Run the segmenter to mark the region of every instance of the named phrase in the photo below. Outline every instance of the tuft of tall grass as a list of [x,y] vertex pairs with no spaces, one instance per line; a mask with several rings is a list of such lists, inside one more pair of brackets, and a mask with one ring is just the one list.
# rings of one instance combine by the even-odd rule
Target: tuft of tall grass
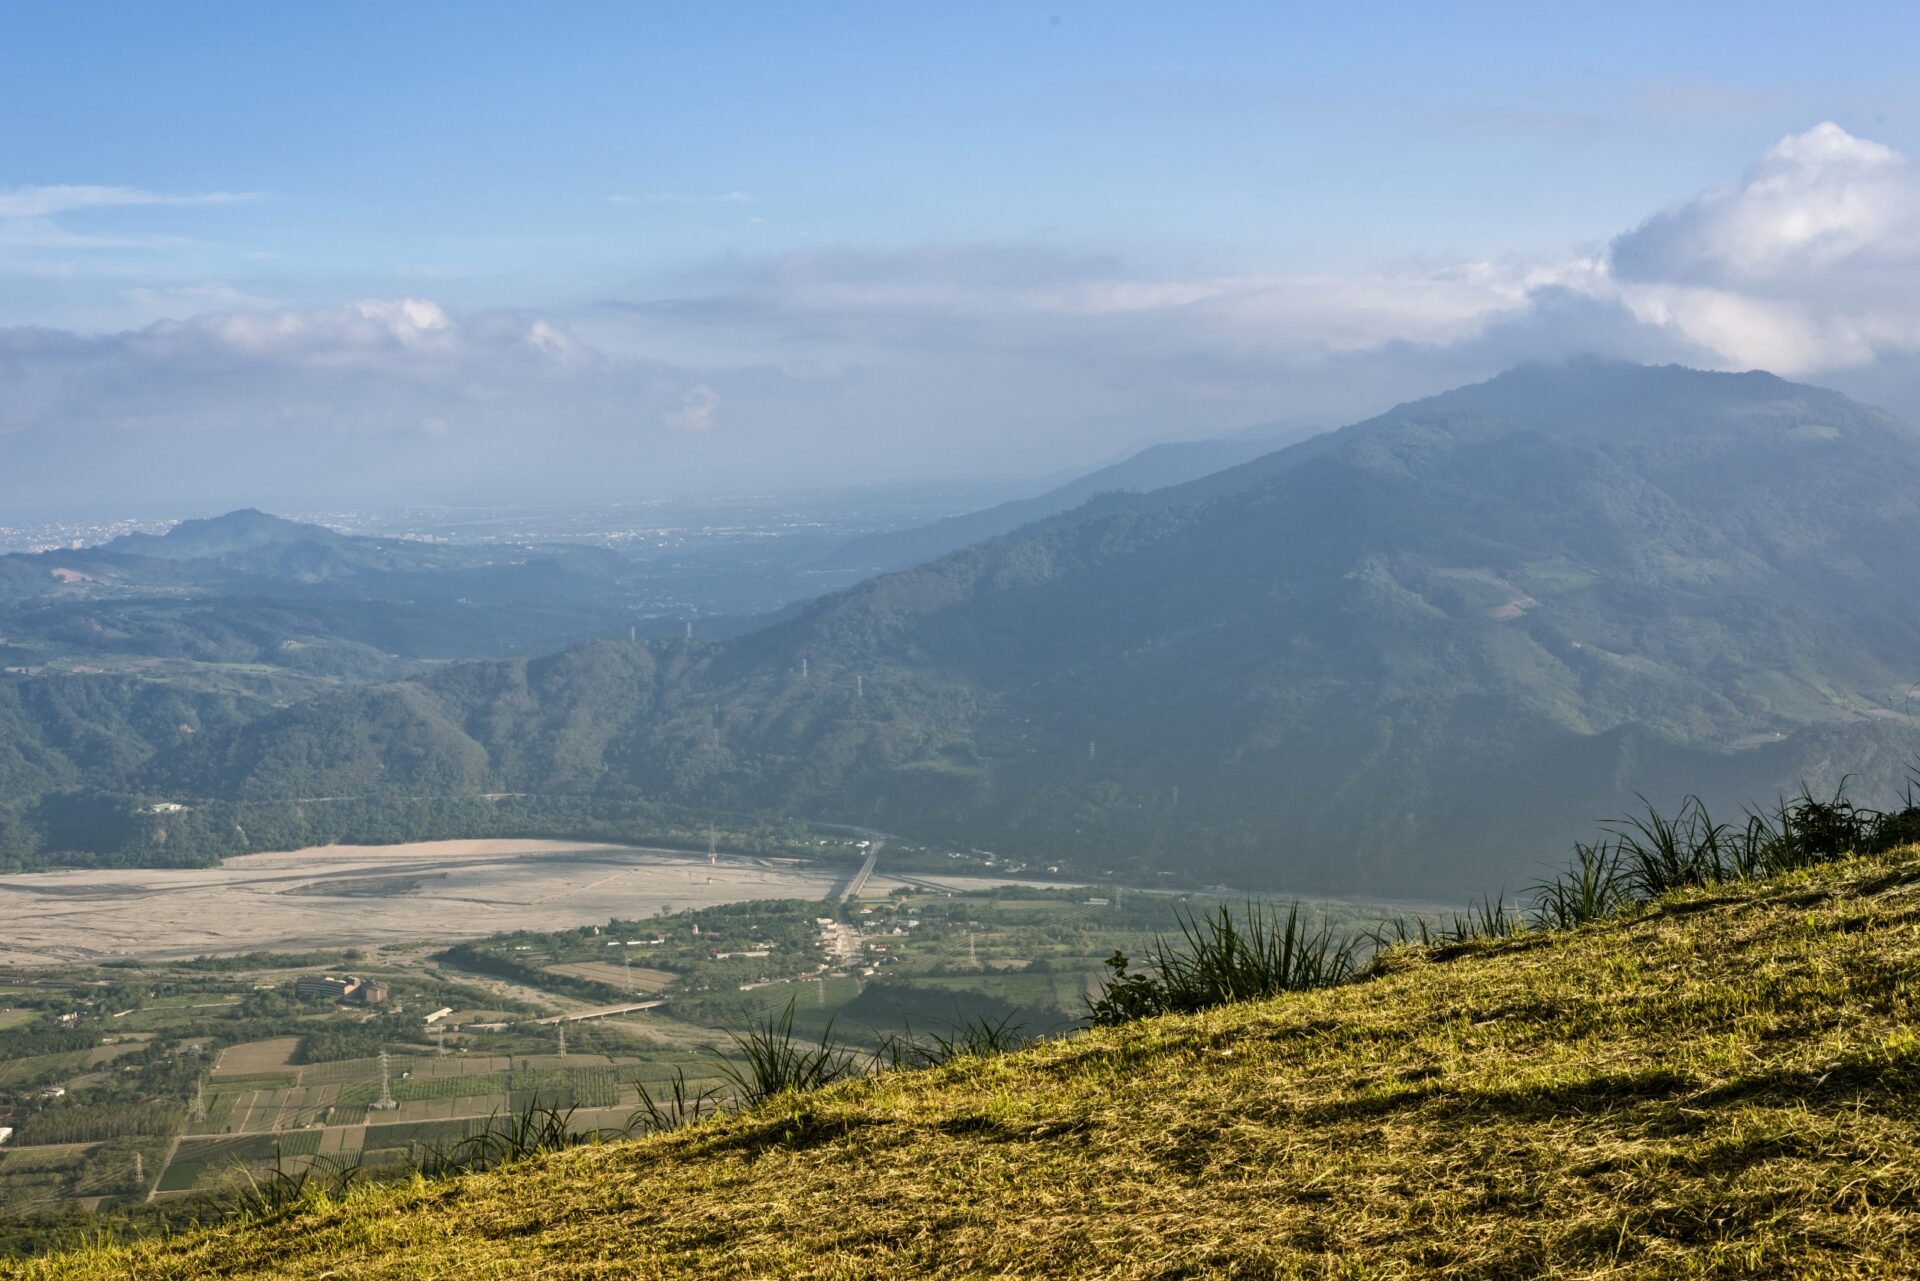
[[235,1211],[244,1217],[255,1219],[267,1218],[314,1201],[343,1195],[364,1172],[362,1158],[336,1155],[296,1159],[297,1164],[289,1167],[280,1153],[276,1151],[273,1169],[257,1175],[243,1163],[240,1167],[242,1178],[235,1194]]
[[986,1058],[1013,1052],[1027,1045],[1033,1039],[1025,1034],[1024,1026],[1013,1022],[1013,1016],[1009,1014],[997,1020],[991,1020],[984,1015],[963,1020],[951,1026],[946,1034],[930,1033],[923,1053],[932,1066],[964,1057]]
[[930,1033],[924,1038],[916,1037],[910,1025],[904,1033],[884,1035],[872,1057],[875,1068],[906,1070],[938,1066],[965,1057],[987,1058],[1012,1052],[1031,1043],[1034,1038],[1027,1035],[1024,1026],[1014,1023],[1010,1014],[996,1020],[980,1015],[951,1024],[946,1033]]
[[812,1090],[853,1075],[857,1066],[856,1052],[833,1041],[831,1022],[818,1043],[811,1043],[794,1036],[794,1003],[791,999],[781,1014],[769,1014],[763,1022],[750,1023],[744,1032],[728,1032],[740,1059],[722,1058],[720,1070],[736,1087],[741,1105],[753,1106],[785,1092]]
[[1885,813],[1857,806],[1847,797],[1845,778],[1829,800],[1816,799],[1804,785],[1798,797],[1780,800],[1770,814],[1751,813],[1748,826],[1762,846],[1754,874],[1774,874],[1831,861],[1853,852],[1877,852],[1920,836],[1920,815],[1910,790],[1903,811]]
[[641,1083],[635,1082],[641,1104],[628,1118],[626,1130],[628,1134],[669,1131],[697,1123],[720,1109],[722,1091],[717,1087],[692,1088],[686,1079],[684,1068],[677,1067],[665,1093],[658,1099]]
[[1574,863],[1565,871],[1532,888],[1535,918],[1542,924],[1554,928],[1573,928],[1611,916],[1631,901],[1631,891],[1618,849],[1610,843],[1603,841],[1593,844],[1576,843]]
[[1613,833],[1626,880],[1637,898],[1652,899],[1674,890],[1715,884],[1731,878],[1747,857],[1741,852],[1732,827],[1713,821],[1700,797],[1688,795],[1672,819],[1665,816],[1642,796],[1645,813],[1604,825]]
[[1844,778],[1829,799],[1816,798],[1804,785],[1798,797],[1780,799],[1770,811],[1750,810],[1742,828],[1714,822],[1698,796],[1687,796],[1673,818],[1667,818],[1641,797],[1646,813],[1606,825],[1615,837],[1615,850],[1632,897],[1649,901],[1673,890],[1773,875],[1830,862],[1855,854],[1877,853],[1920,839],[1920,808],[1910,788],[1902,808],[1888,813],[1857,805],[1848,797]]
[[1145,972],[1129,972],[1130,960],[1118,951],[1107,962],[1110,973],[1099,996],[1089,1001],[1089,1016],[1096,1025],[1114,1025],[1157,1014],[1192,1012],[1228,1003],[1331,986],[1353,976],[1361,939],[1336,935],[1329,924],[1310,925],[1298,901],[1291,904],[1283,917],[1258,902],[1248,901],[1238,921],[1226,905],[1202,915],[1179,914],[1180,939],[1157,937],[1147,951]]
[[622,1136],[625,1132],[580,1131],[571,1124],[575,1109],[547,1107],[535,1104],[503,1117],[498,1111],[490,1115],[481,1130],[451,1145],[417,1142],[409,1147],[407,1167],[421,1176],[434,1177],[484,1170],[548,1153]]
[[597,1140],[598,1136],[578,1134],[572,1127],[573,1107],[559,1108],[533,1105],[511,1115],[504,1126],[490,1125],[454,1146],[456,1161],[463,1169],[482,1169],[525,1159],[542,1153],[556,1151]]
[[1449,923],[1433,933],[1433,942],[1448,945],[1503,938],[1526,931],[1527,923],[1522,913],[1507,903],[1505,896],[1501,895],[1470,902],[1465,912],[1453,914]]

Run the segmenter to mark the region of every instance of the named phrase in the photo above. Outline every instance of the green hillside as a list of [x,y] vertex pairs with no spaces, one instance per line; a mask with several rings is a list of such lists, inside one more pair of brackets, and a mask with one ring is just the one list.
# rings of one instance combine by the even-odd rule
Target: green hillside
[[[1542,856],[1644,793],[1669,808],[1684,777],[1719,811],[1805,784],[1826,790],[1853,761],[1881,762],[1854,790],[1884,804],[1920,748],[1920,433],[1838,394],[1769,377],[1582,362],[1520,369],[1166,491],[1118,496],[816,602],[789,619],[723,643],[594,643],[541,659],[450,665],[407,681],[264,708],[174,750],[147,739],[72,787],[196,802],[196,831],[146,832],[143,846],[231,853],[264,832],[353,838],[360,833],[301,798],[449,798],[516,792],[533,815],[635,805],[849,823],[1141,877],[1158,873],[1290,890],[1441,895],[1526,881]],[[397,834],[460,836],[455,809]]]
[[1253,428],[1232,438],[1161,443],[1035,496],[1011,500],[986,509],[941,519],[928,525],[864,535],[838,549],[827,563],[873,572],[905,568],[1076,509],[1097,496],[1164,489],[1221,472],[1275,451],[1279,428]]
[[1431,950],[1398,949],[1359,984],[1103,1030],[999,1058],[963,1059],[929,1071],[881,1074],[651,1138],[581,1149],[446,1182],[361,1190],[268,1220],[17,1265],[0,1275],[37,1278],[336,1277],[1461,1276],[1903,1277],[1920,1268],[1920,1053],[1911,976],[1920,960],[1920,848],[1769,880],[1676,894],[1602,924]]

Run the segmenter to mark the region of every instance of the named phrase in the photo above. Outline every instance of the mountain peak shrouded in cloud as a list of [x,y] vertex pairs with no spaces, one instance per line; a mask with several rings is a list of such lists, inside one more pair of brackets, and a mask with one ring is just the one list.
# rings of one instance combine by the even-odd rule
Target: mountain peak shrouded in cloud
[[[807,484],[1068,467],[1167,437],[1218,434],[1254,421],[1340,422],[1532,359],[1582,354],[1819,378],[1913,414],[1920,402],[1904,372],[1920,359],[1920,187],[1899,151],[1827,121],[1777,140],[1735,183],[1702,185],[1594,250],[1384,268],[1176,271],[1129,254],[1060,240],[809,248],[711,258],[705,265],[633,279],[589,302],[472,306],[423,290],[342,302],[271,306],[227,284],[138,292],[144,307],[186,302],[175,315],[123,330],[0,329],[0,438],[19,465],[0,481],[0,502],[121,502],[158,484],[185,501],[287,498],[291,471],[319,497],[353,501],[418,491],[596,495],[769,483]],[[242,200],[226,194],[166,197],[135,188],[47,186],[0,191],[0,221],[41,221],[78,211]],[[763,198],[721,186],[701,195],[663,188],[633,200],[692,215]],[[193,310],[205,297],[235,300],[222,310]]]

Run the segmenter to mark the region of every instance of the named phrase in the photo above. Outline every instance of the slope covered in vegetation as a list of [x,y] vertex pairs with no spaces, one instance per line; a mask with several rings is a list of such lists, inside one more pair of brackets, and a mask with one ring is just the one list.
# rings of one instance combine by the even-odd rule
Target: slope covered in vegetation
[[[42,861],[73,854],[202,859],[276,843],[511,834],[577,836],[583,809],[602,820],[670,801],[700,820],[726,813],[847,823],[1135,876],[1162,873],[1254,886],[1451,896],[1524,878],[1536,857],[1642,793],[1670,808],[1680,778],[1719,810],[1805,782],[1823,791],[1864,760],[1856,790],[1884,804],[1920,743],[1911,656],[1920,646],[1920,434],[1835,393],[1768,377],[1578,362],[1520,369],[1165,491],[1115,495],[934,562],[825,598],[762,630],[723,641],[595,642],[536,659],[444,665],[397,686],[343,690],[185,734],[164,725],[87,767],[76,762],[66,721],[10,716],[37,767],[0,793]],[[51,787],[107,812],[92,827],[40,812]],[[522,813],[493,815],[479,796],[507,793]],[[140,817],[152,800],[190,802],[189,812]],[[115,743],[123,720],[98,716]]]
[[1088,1276],[1906,1276],[1920,1269],[1920,1060],[1912,976],[1920,962],[1920,847],[1759,880],[1679,892],[1590,926],[1386,954],[1370,978],[1346,986],[1106,1029],[1002,1057],[961,1059],[929,1071],[884,1073],[638,1141],[582,1148],[481,1174],[312,1200],[281,1217],[14,1267],[20,1277],[354,1277],[1083,1275]]

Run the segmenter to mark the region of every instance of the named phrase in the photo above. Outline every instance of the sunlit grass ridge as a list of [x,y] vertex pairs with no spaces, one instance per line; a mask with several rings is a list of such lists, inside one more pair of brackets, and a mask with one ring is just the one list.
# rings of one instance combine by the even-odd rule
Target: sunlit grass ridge
[[591,1146],[460,1178],[314,1197],[281,1217],[15,1267],[8,1275],[94,1277],[1173,1275],[1384,1276],[1909,1276],[1920,1266],[1920,1059],[1911,976],[1920,969],[1920,849],[1904,846],[1744,881],[1678,889],[1588,926],[1389,950],[1363,981],[1140,1021],[1000,1056],[963,1056],[928,1071],[878,1073],[637,1141]]

